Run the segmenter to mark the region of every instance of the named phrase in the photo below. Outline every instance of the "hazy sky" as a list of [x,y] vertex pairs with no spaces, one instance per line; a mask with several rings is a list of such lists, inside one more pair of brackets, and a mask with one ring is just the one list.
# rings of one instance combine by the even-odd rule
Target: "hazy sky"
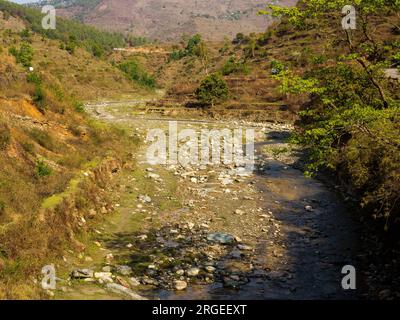
[[11,0],[11,2],[20,3],[18,4],[24,3],[37,2],[40,0]]

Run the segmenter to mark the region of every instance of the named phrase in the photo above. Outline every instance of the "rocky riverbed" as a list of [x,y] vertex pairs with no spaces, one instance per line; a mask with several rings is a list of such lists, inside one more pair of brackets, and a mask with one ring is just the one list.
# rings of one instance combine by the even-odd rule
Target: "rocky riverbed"
[[167,130],[170,120],[177,120],[179,129],[192,129],[196,131],[207,128],[251,128],[255,130],[256,150],[254,172],[248,173],[233,164],[209,165],[149,165],[145,156],[148,144],[144,144],[140,154],[135,155],[136,166],[122,174],[117,188],[109,191],[114,199],[117,212],[102,224],[94,228],[90,241],[93,245],[77,259],[69,261],[64,285],[57,290],[56,297],[62,299],[283,299],[332,299],[355,298],[354,292],[343,291],[341,284],[343,265],[354,264],[355,236],[350,215],[340,199],[319,181],[305,178],[301,171],[295,169],[300,157],[298,150],[294,150],[284,142],[292,128],[284,124],[187,120],[131,116],[126,107],[102,105],[89,108],[96,117],[128,128],[132,134],[145,140],[148,130],[156,128]]

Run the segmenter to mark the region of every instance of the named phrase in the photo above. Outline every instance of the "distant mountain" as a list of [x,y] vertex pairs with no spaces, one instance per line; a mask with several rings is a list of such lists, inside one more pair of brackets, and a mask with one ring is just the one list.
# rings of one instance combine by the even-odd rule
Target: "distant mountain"
[[265,7],[268,3],[272,3],[292,6],[296,4],[297,0],[266,1],[256,0],[128,0],[47,0],[58,8],[58,14],[65,17],[77,19],[85,23],[93,25],[106,30],[119,31],[162,41],[179,40],[183,34],[201,33],[204,38],[211,40],[221,40],[225,36],[232,37],[239,32],[246,33],[263,31],[271,22],[271,17],[257,16],[257,12]]

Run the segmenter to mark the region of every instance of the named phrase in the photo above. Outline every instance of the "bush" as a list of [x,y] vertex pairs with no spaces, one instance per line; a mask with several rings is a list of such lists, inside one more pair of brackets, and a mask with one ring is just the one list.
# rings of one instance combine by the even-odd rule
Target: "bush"
[[32,72],[27,75],[27,82],[30,83],[37,85],[35,86],[40,86],[42,82],[42,80],[39,74]]
[[16,62],[23,65],[25,67],[31,67],[31,63],[33,58],[33,48],[27,43],[23,43],[20,48],[21,49],[17,49],[14,47],[9,48],[9,53],[13,55],[16,59]]
[[229,75],[233,73],[240,73],[247,74],[249,73],[249,69],[247,65],[244,62],[236,61],[234,57],[230,57],[224,64],[221,70],[221,73],[226,76],[227,75]]
[[195,92],[196,98],[202,103],[213,106],[215,103],[224,101],[228,98],[229,92],[227,84],[219,73],[215,73],[210,75],[203,79],[199,87]]
[[124,62],[118,65],[118,68],[124,72],[131,80],[136,82],[142,85],[143,86],[151,88],[155,88],[156,87],[156,83],[155,79],[144,71],[135,60],[131,60],[130,61]]
[[201,54],[200,44],[202,43],[202,39],[200,34],[196,34],[188,40],[187,44],[184,50],[176,50],[171,53],[169,57],[170,60],[179,60],[185,57],[190,56],[200,56]]
[[50,176],[52,173],[52,169],[42,160],[38,160],[36,163],[36,172],[35,172],[37,177],[43,177]]

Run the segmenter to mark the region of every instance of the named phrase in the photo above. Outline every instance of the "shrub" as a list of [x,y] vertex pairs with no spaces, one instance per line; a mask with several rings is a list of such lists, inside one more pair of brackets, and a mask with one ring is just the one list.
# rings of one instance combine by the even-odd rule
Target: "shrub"
[[35,172],[37,177],[43,177],[50,176],[52,173],[52,169],[42,160],[38,160],[36,163],[36,172]]
[[240,61],[236,61],[234,57],[230,57],[224,64],[221,70],[221,73],[224,75],[229,75],[233,73],[240,73],[247,74],[249,73],[249,69],[246,63]]
[[30,83],[34,84],[38,86],[40,86],[42,82],[42,80],[39,74],[32,72],[27,75],[27,82]]
[[25,67],[30,67],[33,57],[33,48],[27,43],[23,43],[19,49],[14,48],[16,47],[12,47],[9,49],[9,53],[13,55],[16,59],[16,62],[24,66]]
[[136,82],[142,85],[150,88],[154,88],[156,87],[156,83],[154,78],[145,72],[139,65],[136,61],[132,60],[129,61],[125,62],[124,62],[118,65],[118,68],[124,72],[131,80]]
[[215,73],[210,75],[203,79],[199,87],[195,92],[196,98],[202,103],[213,106],[215,103],[224,101],[228,98],[229,92],[227,84],[219,73]]

